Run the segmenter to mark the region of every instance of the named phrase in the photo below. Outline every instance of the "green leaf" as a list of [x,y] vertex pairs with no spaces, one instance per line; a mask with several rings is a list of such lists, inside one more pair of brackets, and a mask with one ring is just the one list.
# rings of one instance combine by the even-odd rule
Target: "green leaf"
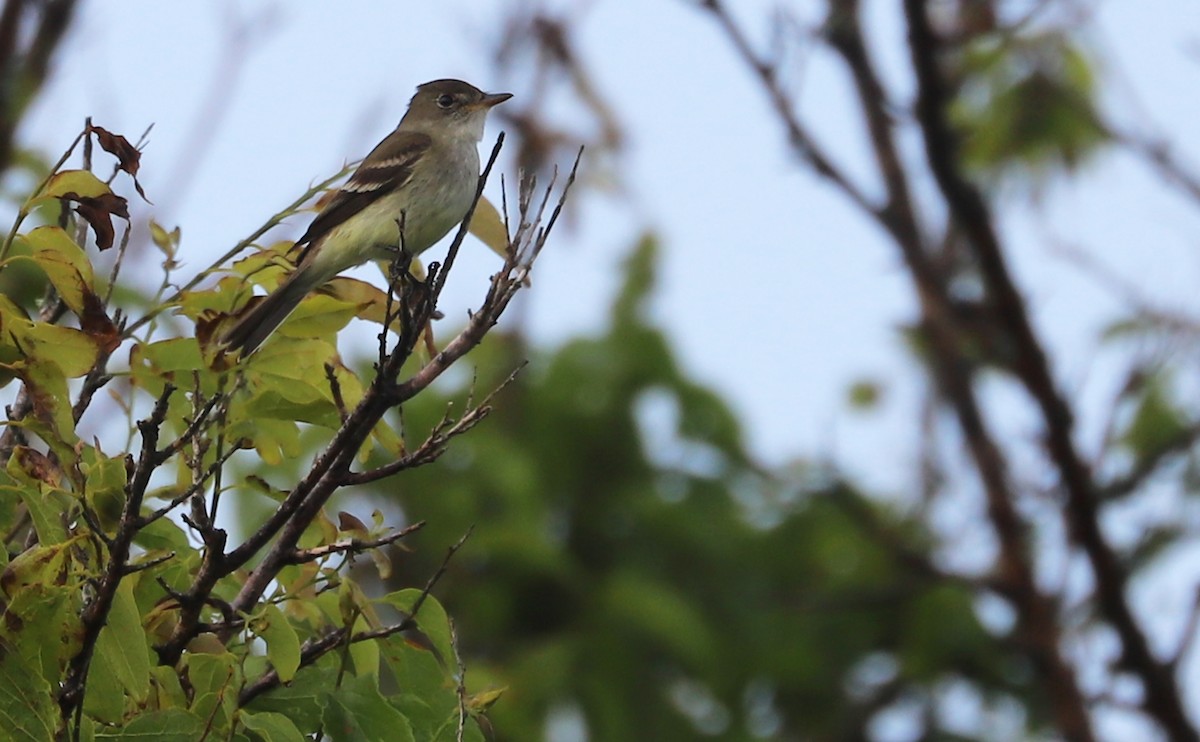
[[132,580],[125,578],[118,587],[107,621],[97,640],[97,660],[108,664],[128,696],[139,704],[143,704],[149,695],[150,687],[150,663],[149,650],[134,596]]
[[[30,482],[22,486],[0,486],[0,497],[16,496],[26,505],[40,544],[56,544],[66,540],[67,534],[62,515],[74,511],[75,499],[63,490],[40,483]],[[15,457],[9,463],[10,468],[16,466]]]
[[6,639],[0,642],[0,739],[15,742],[48,742],[54,739],[58,721],[58,711],[54,693],[48,680],[19,652]]
[[415,742],[413,731],[407,719],[380,694],[373,676],[347,677],[341,687],[332,692],[322,719],[326,733],[340,742],[374,742],[378,740],[388,740],[392,742]]
[[164,254],[169,260],[174,259],[181,240],[181,229],[177,226],[169,232],[156,221],[151,219],[148,224],[152,241]]
[[212,720],[215,729],[228,729],[238,702],[238,693],[241,686],[241,676],[238,660],[232,653],[226,651],[219,653],[190,653],[186,655],[188,676],[194,690],[194,699],[190,710],[199,717]]
[[100,728],[96,734],[96,740],[110,740],[114,742],[194,742],[202,737],[206,729],[205,721],[193,714],[179,709],[154,711],[138,716],[122,729]]
[[97,655],[89,667],[84,698],[84,713],[99,722],[106,724],[119,724],[126,719],[126,702],[125,693],[121,683],[118,679],[113,664]]
[[37,421],[45,426],[52,440],[47,442],[60,444],[67,447],[73,446],[79,441],[74,429],[74,423],[67,380],[61,368],[54,363],[31,363],[22,364],[18,370],[19,375],[25,383]]
[[20,238],[30,248],[30,256],[17,256],[13,259],[30,260],[40,267],[64,301],[76,315],[84,315],[87,297],[95,298],[93,269],[85,253],[62,228],[55,226],[41,226]]
[[1146,381],[1142,396],[1133,417],[1121,438],[1121,442],[1140,459],[1155,455],[1174,444],[1188,432],[1189,424],[1179,407],[1170,397],[1170,386],[1167,378],[1155,377]]
[[237,719],[258,739],[264,742],[305,742],[305,738],[290,718],[280,713],[266,712],[252,713],[240,711]]
[[278,687],[254,699],[248,707],[255,712],[276,712],[286,715],[304,732],[314,731],[319,725],[328,701],[328,692],[335,685],[338,674],[338,662],[336,657],[328,657],[313,665],[306,666],[290,684]]
[[35,323],[20,336],[27,358],[56,365],[67,378],[76,378],[84,375],[94,367],[100,348],[96,338],[78,329],[42,323]]
[[[448,617],[443,607],[433,596],[429,594],[421,605],[419,613],[415,618],[420,631],[432,644],[432,648],[440,663],[454,657]],[[423,591],[415,588],[409,588],[387,594],[376,601],[393,606],[407,615],[411,615],[413,607]],[[420,643],[409,642],[416,647]]]
[[173,667],[155,665],[150,668],[152,679],[152,685],[154,696],[151,701],[150,708],[164,709],[175,708],[186,709],[188,702],[177,673]]
[[275,604],[268,604],[261,613],[250,624],[252,631],[266,642],[268,657],[283,683],[288,683],[293,679],[300,664],[300,642],[296,632],[280,609]]

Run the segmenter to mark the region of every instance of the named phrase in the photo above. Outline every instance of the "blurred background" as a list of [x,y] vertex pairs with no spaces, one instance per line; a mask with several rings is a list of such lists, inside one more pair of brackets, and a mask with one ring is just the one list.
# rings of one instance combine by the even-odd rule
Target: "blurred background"
[[[84,2],[8,1],[0,25],[4,105],[0,136],[5,195],[20,200],[91,116],[96,124],[145,143],[140,178],[149,202],[133,205],[129,288],[152,291],[162,274],[147,220],[182,229],[180,284],[310,187],[364,154],[398,122],[417,83],[448,76],[515,97],[493,115],[481,152],[506,132],[501,167],[510,185],[521,168],[548,179],[586,149],[564,223],[536,268],[531,288],[471,359],[478,389],[490,388],[526,359],[531,365],[497,400],[495,414],[438,462],[341,502],[344,509],[430,523],[395,559],[397,584],[420,586],[466,529],[476,528],[436,592],[457,622],[471,689],[507,688],[490,713],[497,740],[1197,739],[1197,523],[1195,466],[1200,199],[1199,160],[1200,13],[1183,0],[1135,3],[1040,0],[626,2],[463,0],[442,3]],[[921,52],[904,5],[928,15],[959,168],[979,189],[1033,334],[1021,336],[972,232],[931,166],[914,62]],[[449,284],[439,336],[448,337],[481,299],[499,258],[470,241]],[[466,368],[405,409],[405,425],[422,431],[473,383]],[[1050,411],[1027,361],[1032,347],[1044,355],[1066,417]],[[368,326],[344,334],[341,353],[367,365],[375,349]],[[938,303],[915,290],[912,246],[935,269]],[[900,182],[917,229],[907,244],[893,221]],[[297,218],[261,241],[295,238],[306,225]],[[988,445],[1001,462],[1002,477],[988,478]],[[1064,427],[1069,451],[1044,443]],[[485,193],[499,206],[502,184],[493,177]],[[1068,482],[1072,453],[1086,474]],[[879,131],[895,146],[888,170]],[[965,412],[974,404],[985,436]]]

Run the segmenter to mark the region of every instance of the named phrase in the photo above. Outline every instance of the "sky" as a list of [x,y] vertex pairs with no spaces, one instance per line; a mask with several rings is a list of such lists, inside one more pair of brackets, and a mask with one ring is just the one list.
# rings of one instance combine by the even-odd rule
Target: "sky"
[[[638,234],[652,229],[663,242],[661,287],[653,310],[689,370],[729,399],[743,418],[752,450],[771,465],[799,457],[834,457],[870,483],[901,488],[911,473],[919,383],[895,330],[915,312],[910,287],[895,250],[842,199],[796,162],[761,91],[708,17],[683,0],[640,3],[594,0],[545,5],[582,12],[574,40],[595,81],[626,127],[628,146],[615,165],[628,191],[588,199],[575,220],[556,236],[514,321],[547,346],[602,327],[624,257]],[[183,228],[184,277],[203,267],[310,185],[363,154],[396,124],[416,84],[439,77],[462,77],[485,89],[513,91],[516,111],[531,83],[497,70],[490,51],[506,4],[493,0],[385,4],[356,0],[336,3],[228,2],[185,4],[127,0],[116,13],[107,3],[85,3],[47,90],[19,132],[22,143],[56,153],[72,139],[85,116],[132,139],[153,123],[140,177],[153,203],[134,214]],[[1140,165],[1116,156],[1100,158],[1079,180],[1052,183],[1039,196],[1009,195],[1002,230],[1039,328],[1051,342],[1060,379],[1071,392],[1100,410],[1114,382],[1093,370],[1105,361],[1092,336],[1121,306],[1053,249],[1055,242],[1078,245],[1168,303],[1190,300],[1197,277],[1197,210],[1169,195]],[[1200,15],[1184,0],[1157,0],[1151,4],[1104,2],[1085,25],[1085,38],[1104,60],[1101,71],[1113,90],[1107,107],[1126,124],[1171,134],[1195,163],[1200,159],[1193,122],[1200,119],[1200,96],[1192,95],[1200,61]],[[796,62],[799,107],[820,138],[858,176],[870,172],[863,137],[845,76],[826,56],[813,53]],[[866,2],[882,70],[901,91],[908,85],[901,26],[891,2]],[[483,282],[499,261],[476,244],[456,269],[448,316],[460,316],[482,296]],[[880,411],[868,416],[846,410],[846,388],[857,379],[877,380],[886,391]],[[735,6],[750,35],[762,39],[773,4],[744,0]],[[273,235],[293,238],[305,225],[299,219]],[[487,148],[504,123],[493,119],[481,148]],[[798,17],[809,18],[817,3],[796,2]],[[1013,433],[1028,422],[1014,414]]]
[[[709,18],[683,0],[546,2],[547,7],[583,10],[574,41],[598,87],[626,127],[627,147],[614,165],[627,190],[589,198],[544,254],[521,306],[507,318],[545,347],[603,327],[625,255],[639,234],[653,230],[662,243],[661,283],[653,311],[689,371],[729,399],[743,420],[752,450],[767,464],[830,456],[871,486],[899,492],[912,483],[920,383],[895,330],[914,316],[912,292],[896,251],[847,202],[806,171],[791,154],[765,97]],[[183,230],[181,279],[199,270],[308,187],[366,152],[395,125],[417,83],[457,76],[488,90],[515,93],[506,107],[519,110],[533,83],[497,69],[490,52],[506,4],[497,0],[447,0],[439,3],[309,2],[164,3],[159,0],[124,0],[121,4],[85,3],[46,91],[18,133],[22,144],[56,154],[70,142],[85,118],[132,138],[154,124],[140,177],[154,206],[138,206],[135,225],[150,217]],[[1200,210],[1163,186],[1159,178],[1130,157],[1107,153],[1088,165],[1079,178],[1054,180],[1035,193],[1002,193],[1000,231],[1039,332],[1046,338],[1059,382],[1081,409],[1080,444],[1087,455],[1095,453],[1128,348],[1109,349],[1095,334],[1129,307],[1065,256],[1068,248],[1082,251],[1163,309],[1193,310],[1200,277]],[[1081,19],[1083,41],[1099,60],[1106,112],[1122,127],[1168,138],[1183,162],[1200,166],[1200,15],[1187,0],[1104,1]],[[794,72],[802,116],[855,176],[870,173],[864,140],[845,74],[820,53],[797,58]],[[866,0],[867,14],[885,77],[903,94],[909,84],[896,3]],[[480,298],[498,259],[480,246],[467,244],[449,287],[448,317],[462,317]],[[1008,440],[1026,440],[1028,456],[1037,457],[1036,428],[1021,397],[1001,388],[986,397]],[[1139,611],[1177,616],[1192,593],[1151,582],[1139,586]],[[846,389],[858,378],[880,382],[885,392],[879,412],[868,415],[847,410]],[[736,9],[753,38],[764,39],[773,3],[741,0]],[[1157,647],[1171,647],[1179,627],[1169,620],[1149,621]],[[298,219],[274,235],[294,238],[306,225]],[[481,148],[488,147],[504,123],[493,118]],[[795,0],[798,15],[808,19],[818,3]],[[1142,521],[1106,524],[1116,537]],[[555,114],[573,120],[569,100]]]

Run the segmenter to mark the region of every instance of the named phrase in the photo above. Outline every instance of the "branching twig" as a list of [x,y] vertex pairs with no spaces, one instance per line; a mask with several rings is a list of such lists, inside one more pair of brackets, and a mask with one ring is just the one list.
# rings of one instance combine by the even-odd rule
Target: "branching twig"
[[378,539],[364,540],[353,538],[343,540],[308,549],[298,549],[290,556],[289,564],[300,564],[317,560],[338,553],[345,553],[358,554],[385,546],[408,536],[424,527],[426,521],[419,521]]
[[[342,645],[386,638],[411,629],[416,626],[416,619],[421,607],[436,584],[444,574],[454,554],[461,548],[472,533],[472,527],[456,543],[449,548],[439,568],[429,579],[414,603],[411,612],[396,623],[376,629],[355,633],[349,636],[349,628],[344,626],[333,630],[317,638],[308,640],[301,648],[300,668],[309,666],[331,651]],[[255,680],[248,683],[243,687],[239,697],[239,705],[244,706],[255,698],[280,684],[277,672],[272,668]]]
[[456,420],[451,420],[447,412],[417,449],[397,460],[368,471],[348,473],[344,480],[346,485],[360,485],[380,480],[405,470],[431,463],[441,456],[450,440],[469,431],[485,419],[491,412],[491,402],[497,394],[512,383],[526,364],[521,364],[477,405],[471,407],[468,401],[468,409]]
[[94,597],[84,610],[81,619],[83,629],[79,648],[70,661],[59,696],[59,704],[64,720],[68,719],[82,702],[88,670],[100,632],[105,624],[121,580],[125,576],[132,542],[138,531],[139,514],[144,495],[152,473],[161,462],[157,454],[157,444],[159,433],[167,415],[169,400],[176,389],[167,383],[149,418],[139,422],[138,427],[142,437],[142,447],[133,473],[126,487],[125,500],[116,534],[109,545],[108,564],[98,583]]

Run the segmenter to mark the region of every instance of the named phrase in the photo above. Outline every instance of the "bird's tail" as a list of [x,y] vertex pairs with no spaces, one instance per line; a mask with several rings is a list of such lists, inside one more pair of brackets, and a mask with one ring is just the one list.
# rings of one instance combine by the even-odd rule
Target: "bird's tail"
[[320,276],[314,276],[310,265],[301,265],[278,287],[238,320],[221,338],[221,343],[231,351],[239,351],[243,359],[258,348],[320,282]]

